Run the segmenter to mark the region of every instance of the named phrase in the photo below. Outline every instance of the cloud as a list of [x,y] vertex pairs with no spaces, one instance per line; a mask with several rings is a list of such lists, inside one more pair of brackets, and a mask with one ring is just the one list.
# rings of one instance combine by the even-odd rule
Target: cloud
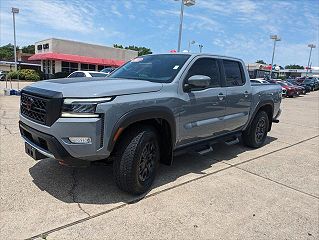
[[131,1],[126,1],[123,3],[124,7],[128,10],[131,10],[132,9],[132,5]]
[[119,17],[123,16],[122,15],[122,13],[120,13],[116,5],[111,5],[110,12],[111,10],[111,13]]
[[90,33],[94,25],[92,15],[94,9],[84,2],[75,0],[70,0],[62,3],[61,1],[57,0],[51,0],[49,1],[29,1],[19,2],[21,18],[28,23],[32,22],[34,23],[38,23],[53,29],[76,32],[85,33]]

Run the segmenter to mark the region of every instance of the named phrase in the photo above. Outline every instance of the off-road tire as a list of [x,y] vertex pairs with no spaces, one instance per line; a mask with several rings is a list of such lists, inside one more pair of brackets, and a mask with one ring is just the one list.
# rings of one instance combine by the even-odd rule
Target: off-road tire
[[[115,149],[115,153],[113,165],[113,176],[116,183],[119,188],[124,191],[136,195],[144,193],[150,188],[155,178],[156,172],[160,158],[160,150],[157,132],[152,126],[140,126],[138,125],[129,129],[122,135]],[[149,160],[153,162],[152,169],[149,173],[148,178],[143,181],[144,171],[140,171],[143,167],[142,162],[146,160],[145,155],[146,148],[151,148],[154,145],[154,162]],[[153,159],[153,155],[150,153],[150,159]]]
[[[259,111],[255,116],[250,126],[247,130],[243,132],[242,138],[245,145],[252,148],[257,148],[261,147],[264,143],[266,139],[268,131],[269,125],[269,119],[267,113],[264,111]],[[261,137],[261,127],[262,123],[264,123],[263,130],[263,134]],[[258,136],[257,138],[257,134],[258,132]]]

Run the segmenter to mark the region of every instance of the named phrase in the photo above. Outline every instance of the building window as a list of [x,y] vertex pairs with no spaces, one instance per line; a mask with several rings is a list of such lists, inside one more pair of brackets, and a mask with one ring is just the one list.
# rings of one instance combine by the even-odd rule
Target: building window
[[52,74],[55,74],[55,62],[56,61],[52,60]]
[[89,64],[81,64],[81,70],[86,71],[95,71],[96,67],[95,69],[95,65]]
[[49,49],[49,43],[45,43],[47,44],[43,44],[43,49]]
[[88,70],[88,64],[81,64],[81,68],[79,69],[84,70]]
[[110,67],[112,66],[106,66],[98,65],[98,71],[100,71],[105,68]]
[[37,50],[42,50],[42,45],[37,45]]
[[78,63],[68,62],[66,62],[62,61],[62,70],[60,71],[70,73],[78,70]]
[[46,60],[43,60],[42,63],[42,67],[44,74],[46,71]]
[[50,61],[48,60],[43,60],[43,66],[42,64],[43,70],[43,72],[46,74],[50,73]]
[[47,72],[45,73],[50,74],[51,72],[50,73],[51,65],[51,60],[48,60],[47,63]]

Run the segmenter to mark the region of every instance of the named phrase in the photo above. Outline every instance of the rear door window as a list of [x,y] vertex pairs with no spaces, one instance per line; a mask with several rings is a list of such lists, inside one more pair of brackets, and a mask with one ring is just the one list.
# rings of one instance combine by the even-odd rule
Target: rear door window
[[223,60],[224,69],[225,73],[226,82],[226,86],[230,87],[235,86],[241,86],[245,84],[245,79],[244,77],[242,68],[240,63],[236,61],[227,60]]

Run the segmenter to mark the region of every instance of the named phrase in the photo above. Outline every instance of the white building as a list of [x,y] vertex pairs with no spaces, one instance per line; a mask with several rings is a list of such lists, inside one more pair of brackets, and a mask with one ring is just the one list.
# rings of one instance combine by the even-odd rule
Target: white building
[[106,67],[117,67],[134,58],[138,55],[137,51],[130,50],[85,43],[74,41],[52,38],[44,40],[35,43],[35,54],[28,59],[31,60],[41,60],[41,70],[46,74],[54,74],[58,72],[62,72],[69,73],[78,70],[89,70],[98,71]]

